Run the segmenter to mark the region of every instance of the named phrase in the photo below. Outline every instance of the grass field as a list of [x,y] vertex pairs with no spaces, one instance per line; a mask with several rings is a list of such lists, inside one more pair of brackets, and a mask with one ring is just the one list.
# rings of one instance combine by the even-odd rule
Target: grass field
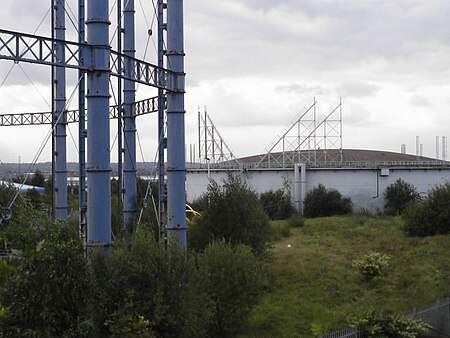
[[[349,216],[308,219],[304,227],[291,229],[291,237],[282,237],[287,235],[282,222],[273,223],[276,236],[270,268],[273,280],[272,288],[254,310],[244,337],[313,337],[312,328],[317,332],[331,330],[343,323],[344,318],[372,308],[406,311],[415,307],[430,303],[450,295],[450,236],[439,236],[420,238],[408,237],[401,231],[402,223],[401,218],[387,217],[356,216]],[[362,280],[351,262],[371,250],[388,254],[391,258],[388,274],[368,282]]]

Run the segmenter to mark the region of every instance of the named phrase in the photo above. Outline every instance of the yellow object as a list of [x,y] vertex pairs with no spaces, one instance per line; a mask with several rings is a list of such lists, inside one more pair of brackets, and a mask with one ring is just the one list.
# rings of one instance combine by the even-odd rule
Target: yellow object
[[186,217],[187,221],[191,221],[196,217],[201,215],[198,211],[194,210],[190,205],[186,204]]

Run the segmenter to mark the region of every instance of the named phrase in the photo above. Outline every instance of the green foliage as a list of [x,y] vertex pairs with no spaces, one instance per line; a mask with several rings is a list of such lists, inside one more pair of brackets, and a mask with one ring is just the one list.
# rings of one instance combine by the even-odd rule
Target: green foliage
[[173,247],[165,248],[163,244],[154,242],[149,231],[138,230],[128,240],[116,246],[111,255],[109,264],[103,261],[103,257],[96,257],[92,263],[92,274],[91,297],[93,301],[88,309],[88,317],[92,318],[96,332],[106,335],[125,333],[137,334],[141,331],[164,337],[189,337],[204,336],[206,331],[204,323],[208,323],[209,313],[209,300],[201,289],[202,283],[198,282],[198,277],[195,271],[195,265],[178,249]]
[[110,332],[112,337],[148,337],[153,335],[149,330],[150,322],[142,316],[133,316],[120,313],[115,313],[111,320],[106,320],[106,326],[108,326]]
[[385,208],[385,213],[388,215],[401,215],[409,203],[415,202],[420,199],[420,195],[412,184],[406,182],[401,179],[397,179],[395,182],[387,187],[384,193],[384,197],[386,201]]
[[358,269],[363,279],[364,280],[369,281],[376,277],[386,274],[386,272],[389,266],[390,257],[388,255],[373,251],[369,251],[369,252],[353,262],[353,266]]
[[407,318],[398,313],[390,311],[377,311],[371,310],[353,321],[353,324],[360,327],[364,332],[368,338],[415,338],[420,334],[425,332],[429,325],[417,320]]
[[332,189],[328,190],[321,184],[320,184],[307,193],[304,202],[304,213],[305,217],[313,218],[318,217],[324,217],[328,216],[348,214],[352,212],[352,204],[351,199],[347,197],[343,198],[339,191]]
[[[208,196],[208,192],[207,194],[203,194],[199,197],[190,203],[189,204],[193,209],[201,213],[202,213],[208,209],[209,203]],[[215,184],[212,182],[210,182],[210,184]]]
[[44,187],[45,183],[45,178],[41,171],[38,168],[33,175],[27,180],[27,184],[30,184],[35,186]]
[[411,204],[407,207],[403,215],[402,215],[405,221],[405,229],[408,234],[414,236],[427,236],[441,234],[446,234],[450,233],[450,182],[444,183],[446,184],[436,186],[429,192],[428,196],[425,200]]
[[295,211],[291,201],[291,195],[284,192],[283,188],[275,191],[271,190],[261,194],[259,198],[265,212],[271,220],[281,220],[288,219]]
[[42,197],[40,193],[35,189],[34,188],[29,190],[26,193],[26,197],[34,208],[38,209],[42,207]]
[[299,228],[304,226],[305,224],[305,219],[303,216],[294,214],[296,215],[292,215],[288,220],[288,223],[289,227],[294,228]]
[[291,234],[290,227],[287,221],[282,221],[278,220],[280,221],[272,221],[270,222],[271,226],[271,240],[274,241],[280,240],[280,239],[289,237]]
[[34,248],[23,250],[13,250],[15,257],[7,263],[12,267],[12,271],[4,275],[4,269],[1,269],[3,282],[0,291],[0,304],[7,309],[7,314],[0,317],[0,336],[22,336],[26,337],[45,336],[49,337],[69,335],[76,332],[78,324],[82,317],[82,310],[86,300],[87,278],[87,267],[84,257],[82,244],[75,230],[61,224],[49,224],[44,229],[29,228],[29,231],[39,231],[41,239]]
[[212,302],[212,319],[209,326],[208,336],[213,337],[222,337],[235,336],[244,325],[253,307],[259,299],[266,284],[265,275],[263,266],[248,246],[241,245],[233,246],[225,242],[219,241],[207,247],[202,255],[198,256],[199,274],[204,277],[204,290]]
[[[401,313],[436,301],[448,297],[450,282],[450,235],[420,238],[407,236],[403,230],[403,222],[400,217],[380,216],[367,217],[362,224],[355,224],[355,215],[322,218],[306,219],[304,228],[291,229],[291,236],[274,243],[269,267],[274,283],[273,287],[254,308],[244,335],[239,337],[312,337],[313,322],[315,332],[325,333],[348,327],[340,325],[348,315],[361,313],[371,308],[390,309]],[[353,260],[362,256],[370,251],[375,251],[387,254],[391,257],[388,277],[376,278],[370,283],[359,281],[358,272],[352,265]]]
[[201,252],[210,244],[217,240],[224,240],[232,244],[244,244],[250,246],[255,254],[261,256],[265,254],[268,247],[268,242],[270,239],[270,225],[256,194],[249,188],[247,184],[238,177],[230,175],[224,182],[223,188],[215,182],[211,181],[206,195],[204,199],[208,200],[209,204],[208,208],[202,212],[201,217],[197,218],[190,226],[188,232],[188,243],[189,247],[197,251]]

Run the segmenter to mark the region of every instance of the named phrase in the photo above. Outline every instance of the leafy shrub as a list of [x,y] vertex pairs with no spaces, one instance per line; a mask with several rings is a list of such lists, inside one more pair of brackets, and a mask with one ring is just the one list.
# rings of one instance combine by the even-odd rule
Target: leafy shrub
[[320,184],[307,193],[304,202],[304,215],[311,218],[318,217],[323,217],[337,215],[348,214],[352,212],[352,203],[350,197],[343,198],[339,191],[332,189],[328,190],[321,184]]
[[289,224],[286,223],[288,222],[282,221],[275,221],[271,223],[271,238],[273,241],[280,240],[280,239],[290,237],[291,234]]
[[194,262],[176,247],[165,248],[163,243],[155,243],[149,230],[138,230],[129,239],[117,244],[113,249],[109,262],[105,262],[102,257],[95,257],[91,264],[91,285],[89,289],[91,301],[87,310],[87,317],[91,319],[94,324],[93,332],[90,336],[115,334],[122,337],[125,333],[131,335],[167,337],[201,337],[206,335],[207,324],[211,321],[209,299],[204,291],[204,286],[199,279]]
[[208,208],[209,204],[208,197],[208,193],[204,194],[203,194],[190,203],[189,204],[193,209],[201,213],[202,213]]
[[[83,308],[87,301],[86,292],[88,284],[88,272],[82,243],[75,228],[71,228],[63,224],[49,225],[42,229],[29,227],[28,231],[37,232],[41,239],[32,249],[30,243],[24,246],[25,250],[13,250],[15,257],[8,262],[10,269],[8,274],[4,276],[0,290],[0,303],[7,310],[7,314],[0,317],[0,336],[34,336],[39,337],[70,336],[77,331],[78,323],[83,315]],[[34,243],[34,237],[28,236],[23,236],[23,238],[31,239]]]
[[289,227],[294,228],[303,227],[305,224],[305,219],[303,216],[299,215],[293,215],[288,219],[288,223]]
[[402,216],[405,221],[405,230],[409,235],[416,236],[425,236],[450,233],[450,182],[444,183],[446,184],[436,186],[430,191],[427,198],[423,201],[416,202],[409,205],[405,210]]
[[275,191],[271,190],[261,194],[259,197],[264,210],[268,216],[272,220],[283,220],[289,218],[295,211],[291,200],[291,196],[282,189],[280,189]]
[[252,309],[262,294],[266,283],[264,267],[248,246],[241,245],[233,246],[222,241],[219,241],[207,247],[204,252],[198,259],[199,271],[199,275],[204,277],[203,289],[206,293],[212,302],[212,319],[209,324],[208,333],[208,337],[224,337],[235,336],[238,332],[245,324]]
[[389,262],[390,258],[388,255],[372,251],[369,251],[368,253],[353,262],[353,266],[358,269],[363,279],[364,280],[369,281],[378,276],[385,274],[387,269],[389,266]]
[[399,179],[392,184],[387,187],[384,193],[384,197],[386,201],[385,208],[385,213],[389,215],[397,215],[402,214],[408,204],[419,200],[420,196],[415,187],[411,184],[402,180],[403,179]]
[[376,311],[372,310],[353,321],[353,324],[359,326],[364,332],[366,337],[371,338],[389,337],[392,338],[415,338],[420,334],[425,332],[429,325],[417,320],[407,318],[398,313],[390,311]]
[[260,256],[265,254],[269,244],[271,230],[268,219],[263,210],[257,195],[239,177],[230,175],[224,182],[223,188],[215,182],[211,181],[208,187],[208,191],[203,198],[209,201],[209,206],[203,211],[201,216],[194,221],[190,226],[188,230],[188,246],[197,251],[202,251],[210,244],[217,240],[224,240],[229,243],[234,244],[244,244],[250,246],[255,254]]

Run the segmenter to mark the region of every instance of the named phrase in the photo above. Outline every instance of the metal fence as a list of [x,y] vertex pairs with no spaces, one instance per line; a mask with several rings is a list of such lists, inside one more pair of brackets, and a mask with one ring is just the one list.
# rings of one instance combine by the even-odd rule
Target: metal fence
[[[439,160],[434,160],[430,161],[332,161],[313,163],[306,163],[307,167],[312,169],[317,168],[332,168],[355,169],[372,169],[382,167],[413,168],[446,168],[450,167],[450,162]],[[227,161],[215,163],[187,163],[187,168],[190,170],[207,170],[208,168],[211,170],[253,170],[276,169],[282,169],[291,170],[294,166],[294,162],[286,163],[282,163],[274,162],[270,163],[265,162],[261,163],[257,162],[244,162],[240,160],[233,161]]]
[[417,319],[422,321],[432,326],[430,333],[434,335],[435,334],[450,335],[450,297],[445,299],[418,309],[414,309],[405,313],[406,317]]
[[359,328],[355,327],[351,328],[350,328],[337,331],[318,337],[321,338],[362,338],[364,337],[363,333]]
[[[446,337],[450,335],[450,297],[448,298],[437,302],[417,309],[415,308],[412,310],[404,313],[405,317],[411,318],[423,321],[431,326],[431,328],[428,332],[430,337]],[[350,328],[334,332],[318,337],[321,338],[361,338],[365,337],[364,333],[357,327]]]

